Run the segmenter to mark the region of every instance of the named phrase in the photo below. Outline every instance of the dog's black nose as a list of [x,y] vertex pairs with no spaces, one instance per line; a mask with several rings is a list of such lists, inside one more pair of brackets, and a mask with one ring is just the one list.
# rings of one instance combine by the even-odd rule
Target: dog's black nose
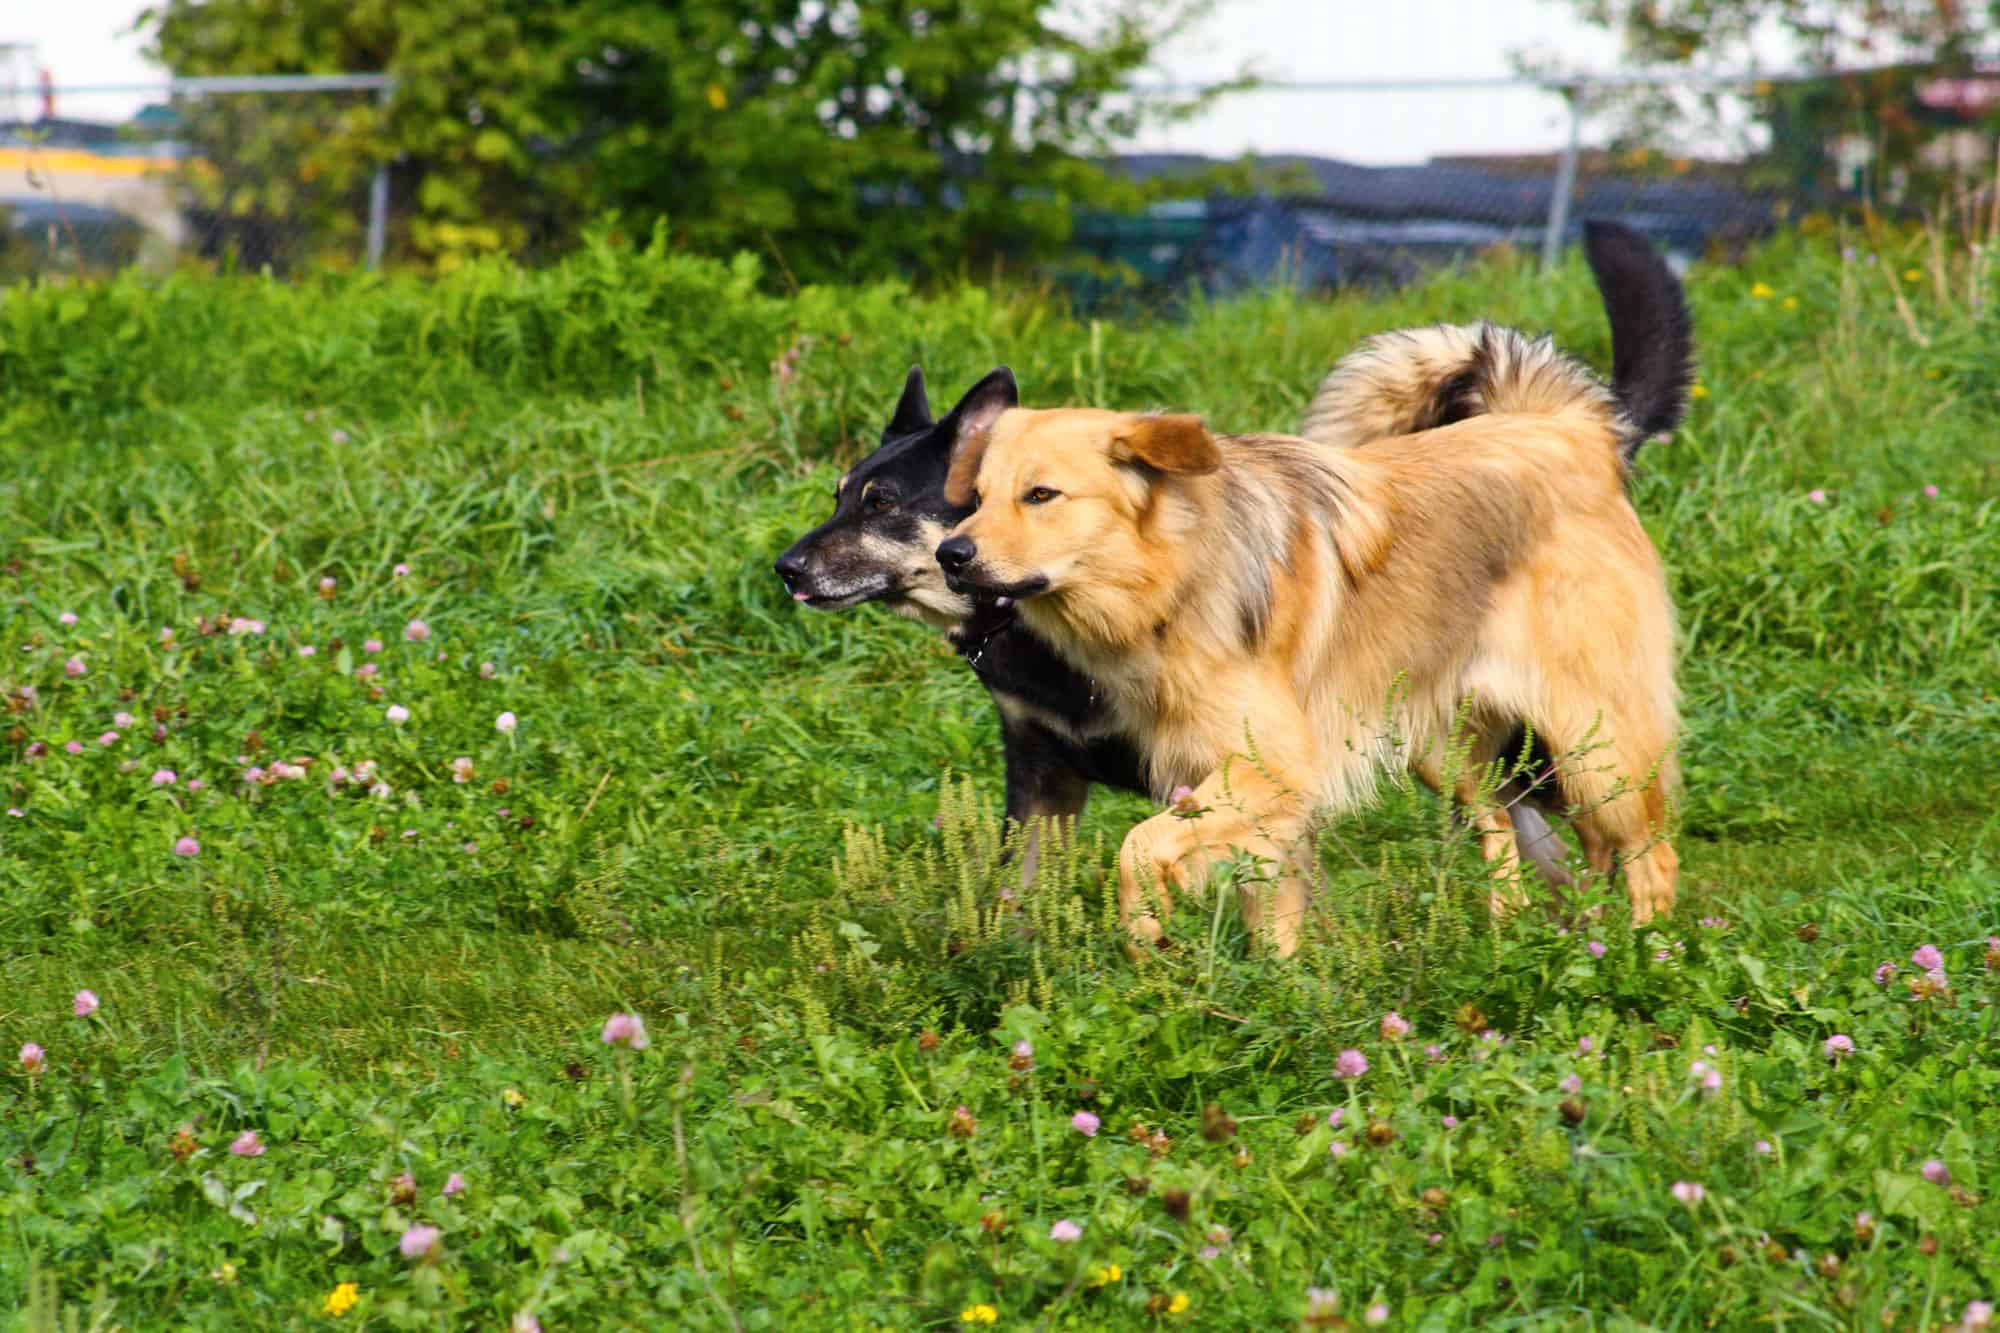
[[775,568],[778,575],[789,589],[807,573],[806,562],[803,556],[794,551],[787,551],[776,560]]
[[946,539],[937,549],[936,558],[943,569],[951,574],[961,572],[975,557],[976,549],[972,541],[965,536],[957,536]]

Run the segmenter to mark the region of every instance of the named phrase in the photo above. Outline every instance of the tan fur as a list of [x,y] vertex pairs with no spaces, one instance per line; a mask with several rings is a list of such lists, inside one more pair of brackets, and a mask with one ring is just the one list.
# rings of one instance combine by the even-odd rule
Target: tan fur
[[[1561,772],[1562,788],[1592,862],[1618,858],[1637,922],[1672,907],[1678,866],[1664,835],[1677,724],[1672,614],[1657,556],[1625,497],[1618,445],[1624,419],[1593,376],[1519,335],[1486,415],[1348,450],[1283,435],[1217,438],[1214,471],[1176,423],[1178,471],[1135,458],[1129,442],[1157,430],[1146,417],[1096,410],[1008,411],[953,469],[983,503],[956,531],[977,546],[973,577],[995,585],[1047,579],[1047,590],[1020,603],[1025,620],[1103,687],[1123,730],[1141,740],[1156,795],[1192,785],[1202,817],[1155,816],[1132,829],[1121,851],[1121,907],[1138,942],[1160,935],[1147,895],[1201,884],[1212,865],[1240,850],[1268,865],[1268,879],[1245,887],[1250,923],[1290,954],[1305,909],[1312,811],[1348,811],[1369,798],[1379,767],[1442,751],[1459,706],[1470,695],[1473,761],[1492,759],[1516,724],[1525,720],[1557,755],[1601,747]],[[1475,818],[1487,855],[1505,863],[1514,850],[1506,812],[1482,809]]]
[[1435,428],[1439,389],[1476,364],[1490,365],[1495,373],[1481,380],[1487,392],[1463,402],[1460,415],[1519,412],[1534,413],[1592,407],[1622,436],[1634,430],[1609,390],[1579,364],[1558,353],[1549,338],[1532,339],[1515,330],[1481,321],[1466,325],[1438,325],[1386,332],[1370,337],[1334,365],[1323,378],[1302,419],[1298,435],[1334,447],[1356,447],[1378,439]]

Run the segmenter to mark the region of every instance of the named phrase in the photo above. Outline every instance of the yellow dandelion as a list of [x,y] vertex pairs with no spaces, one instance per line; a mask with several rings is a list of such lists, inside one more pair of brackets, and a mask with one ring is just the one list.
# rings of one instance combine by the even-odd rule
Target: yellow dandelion
[[358,1300],[358,1284],[351,1282],[344,1282],[337,1285],[325,1299],[323,1305],[323,1313],[329,1316],[338,1318],[351,1310]]
[[997,1322],[998,1312],[994,1306],[984,1303],[975,1303],[962,1311],[960,1316],[961,1322],[968,1324],[993,1324]]
[[720,110],[726,108],[728,101],[727,94],[724,88],[718,83],[710,83],[705,90],[708,103],[713,109]]
[[1923,275],[1921,270],[1914,267],[1903,270],[1902,275],[1905,281],[1914,282],[1920,281]]
[[1760,300],[1767,299],[1774,295],[1774,290],[1762,281],[1753,283],[1749,293],[1752,299]]
[[1795,311],[1798,307],[1798,301],[1796,297],[1786,296],[1781,302],[1782,308],[1787,311]]
[[1189,1299],[1185,1293],[1176,1291],[1172,1296],[1167,1307],[1168,1313],[1177,1315],[1186,1311],[1190,1304]]
[[1095,1287],[1103,1287],[1119,1281],[1122,1277],[1122,1270],[1119,1265],[1114,1263],[1102,1267],[1095,1270],[1092,1275],[1091,1284]]
[[1699,383],[1688,385],[1688,398],[1708,398],[1708,385]]
[[501,1098],[505,1106],[511,1109],[519,1109],[524,1103],[524,1097],[517,1089],[507,1088],[501,1093]]

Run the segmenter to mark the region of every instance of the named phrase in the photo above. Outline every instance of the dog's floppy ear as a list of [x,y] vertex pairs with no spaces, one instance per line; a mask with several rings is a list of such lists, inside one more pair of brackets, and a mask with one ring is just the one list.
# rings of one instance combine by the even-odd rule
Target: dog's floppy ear
[[883,433],[884,440],[911,434],[928,428],[934,424],[921,365],[914,365],[910,368],[902,393],[891,420]]
[[1164,472],[1188,475],[1200,475],[1215,472],[1221,465],[1220,449],[1198,415],[1188,414],[1140,415],[1113,437],[1112,457],[1120,461],[1136,461]]
[[975,479],[985,450],[988,433],[1001,414],[1018,405],[1018,389],[1011,370],[1003,366],[992,371],[968,391],[946,416],[952,459],[946,482],[945,497],[948,503],[959,506],[971,505]]

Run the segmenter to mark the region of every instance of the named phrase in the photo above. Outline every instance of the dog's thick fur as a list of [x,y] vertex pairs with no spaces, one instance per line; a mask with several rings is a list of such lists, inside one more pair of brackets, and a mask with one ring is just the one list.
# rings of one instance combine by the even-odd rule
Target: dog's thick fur
[[[1133,828],[1120,852],[1121,908],[1139,944],[1162,936],[1147,895],[1202,883],[1210,866],[1237,851],[1276,867],[1272,881],[1245,889],[1248,923],[1289,955],[1305,911],[1313,809],[1348,810],[1368,799],[1379,767],[1466,742],[1475,771],[1527,727],[1564,761],[1557,782],[1593,867],[1623,870],[1636,922],[1673,906],[1678,860],[1666,837],[1677,725],[1673,617],[1657,555],[1624,494],[1626,465],[1637,443],[1677,421],[1690,371],[1684,308],[1673,276],[1634,232],[1598,225],[1586,237],[1598,278],[1670,289],[1672,318],[1612,323],[1629,384],[1660,385],[1656,400],[1620,396],[1548,343],[1487,326],[1419,334],[1464,355],[1416,356],[1413,383],[1457,363],[1446,393],[1381,394],[1389,402],[1476,404],[1481,411],[1357,448],[1327,448],[1341,429],[1350,443],[1376,428],[1364,407],[1320,415],[1323,441],[1272,435],[1214,437],[1195,416],[1152,416],[1096,410],[1006,411],[983,433],[967,433],[952,460],[945,499],[977,506],[937,551],[953,589],[1016,598],[1024,623],[1099,685],[1121,731],[1137,738],[1153,793],[1191,785],[1201,817],[1164,813]],[[1488,857],[1505,859],[1513,843],[1507,811],[1489,803],[1476,816]],[[1381,374],[1380,342],[1335,369],[1329,380]],[[1465,700],[1465,734],[1451,732]]]
[[1012,372],[1000,367],[978,382],[942,420],[933,420],[922,373],[914,366],[879,446],[840,478],[832,517],[794,542],[775,564],[793,598],[815,609],[839,610],[872,600],[941,629],[987,689],[1000,716],[1007,817],[1026,826],[1022,874],[1033,879],[1042,825],[1079,816],[1093,782],[1136,791],[1145,787],[1135,748],[1121,736],[1088,677],[1074,669],[1020,622],[1015,607],[1003,599],[959,593],[949,589],[933,553],[946,531],[967,513],[943,498],[952,445],[964,433],[978,433],[1019,400]]

